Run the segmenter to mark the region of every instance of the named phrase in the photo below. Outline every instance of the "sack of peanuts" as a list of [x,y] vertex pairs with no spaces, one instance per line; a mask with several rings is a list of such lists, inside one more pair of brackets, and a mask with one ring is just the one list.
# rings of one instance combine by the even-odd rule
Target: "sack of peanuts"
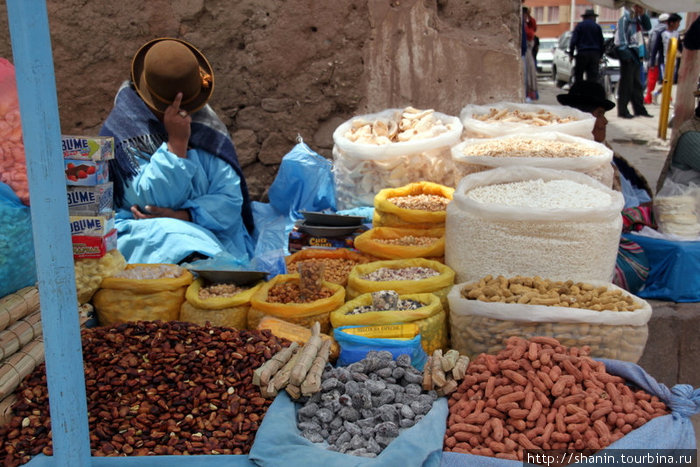
[[384,188],[374,197],[374,204],[373,227],[424,228],[444,227],[447,205],[452,199],[454,188],[430,182],[420,181],[397,188]]
[[370,256],[355,252],[345,248],[327,249],[317,248],[308,248],[297,252],[284,258],[288,273],[297,273],[299,264],[303,262],[321,263],[325,264],[324,276],[325,280],[344,286],[347,284],[347,280],[350,272],[355,265],[367,263],[374,259]]
[[347,299],[353,299],[363,294],[385,290],[393,290],[400,294],[427,293],[433,293],[439,298],[443,308],[447,311],[449,306],[447,295],[454,284],[455,274],[453,270],[440,262],[422,258],[414,258],[410,259],[377,261],[355,266],[351,272],[346,289]]
[[606,463],[644,465],[671,462],[667,455],[672,449],[677,463],[680,453],[687,454],[687,465],[694,465],[696,439],[690,417],[700,412],[699,391],[686,384],[679,384],[670,389],[657,381],[636,364],[609,359],[595,360],[591,358],[586,347],[565,347],[551,337],[534,337],[528,340],[514,337],[506,341],[506,348],[495,354],[481,354],[469,366],[462,383],[449,397],[449,411],[442,465],[449,466],[483,465],[496,467],[503,466],[546,464],[548,455],[560,456],[550,461],[560,465],[602,465]]
[[458,181],[467,175],[499,167],[507,167],[515,165],[577,171],[592,177],[611,189],[614,174],[612,163],[613,151],[605,145],[591,140],[556,132],[531,133],[520,133],[488,139],[470,138],[452,148],[456,177]]
[[469,138],[493,138],[518,133],[525,133],[529,134],[554,131],[592,140],[592,132],[595,122],[593,115],[571,107],[554,105],[527,104],[507,102],[486,105],[467,105],[460,111],[460,119],[464,127],[464,135]]
[[151,321],[156,320],[169,321],[178,320],[182,304],[185,300],[186,289],[194,279],[190,271],[173,264],[128,264],[123,271],[103,279],[100,288],[93,297],[93,302],[99,323],[103,326],[133,321]]
[[495,353],[502,350],[508,337],[519,336],[527,338],[534,336],[548,336],[557,338],[564,346],[589,346],[591,357],[637,362],[643,353],[648,335],[648,322],[653,312],[649,303],[610,283],[595,281],[585,282],[563,281],[553,281],[536,277],[515,276],[510,278],[487,276],[478,281],[456,284],[448,296],[450,307],[451,346],[472,358],[481,353]]
[[507,277],[517,275],[538,276],[556,280],[591,280],[610,281],[614,272],[622,226],[621,212],[624,202],[622,194],[606,187],[590,177],[577,172],[522,166],[511,166],[472,174],[462,179],[447,210],[445,256],[446,264],[455,270],[458,282],[475,281],[489,274]]
[[182,305],[179,320],[204,325],[208,322],[212,325],[241,329],[247,329],[247,316],[252,295],[262,286],[263,282],[253,285],[241,286],[229,283],[206,283],[201,277],[188,286],[185,296],[186,300]]
[[381,190],[388,187],[400,187],[413,182],[428,181],[454,187],[454,179],[450,148],[459,142],[462,131],[462,125],[458,118],[429,110],[422,110],[408,107],[403,109],[388,109],[378,113],[354,117],[337,127],[333,134],[333,170],[335,178],[338,209],[342,210],[365,206],[372,206],[375,195]]
[[276,317],[289,322],[310,328],[316,320],[320,323],[322,333],[328,334],[331,328],[330,321],[330,312],[341,306],[345,301],[345,289],[340,285],[323,280],[315,284],[305,281],[301,274],[280,274],[261,286],[251,297],[251,306],[248,313],[248,326],[252,329],[256,329],[262,317],[269,316]]
[[90,301],[97,290],[99,289],[104,278],[111,276],[125,269],[127,264],[126,260],[119,250],[115,249],[108,252],[101,258],[78,258],[74,259],[74,268],[78,301],[80,305],[84,304]]
[[440,227],[429,229],[420,229],[385,227],[374,227],[356,237],[353,245],[361,252],[382,259],[390,260],[412,258],[426,258],[443,260],[445,243],[444,228]]
[[363,294],[347,302],[342,306],[331,313],[331,323],[334,328],[352,325],[385,325],[397,323],[413,323],[418,326],[421,337],[422,346],[426,353],[431,354],[434,350],[446,347],[448,338],[447,331],[447,317],[438,296],[432,293],[402,294],[389,290]]

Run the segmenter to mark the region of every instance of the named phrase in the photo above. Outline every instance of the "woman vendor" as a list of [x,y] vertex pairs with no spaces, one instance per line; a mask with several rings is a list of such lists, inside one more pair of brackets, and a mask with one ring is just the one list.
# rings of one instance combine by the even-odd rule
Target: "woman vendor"
[[225,126],[208,104],[214,85],[213,71],[205,56],[192,45],[180,39],[160,38],[148,42],[137,51],[132,61],[131,80],[123,82],[116,96],[114,106],[99,134],[115,138],[115,159],[110,162],[110,177],[113,183],[119,249],[129,263],[178,263],[200,257],[209,257],[226,252],[246,263],[250,257],[254,246],[252,236],[254,225],[248,192],[233,143]]

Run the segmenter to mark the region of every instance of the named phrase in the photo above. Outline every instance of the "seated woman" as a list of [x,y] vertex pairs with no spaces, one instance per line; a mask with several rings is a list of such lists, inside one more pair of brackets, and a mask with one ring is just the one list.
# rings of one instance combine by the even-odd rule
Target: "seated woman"
[[657,184],[657,194],[661,191],[666,180],[671,180],[677,184],[686,186],[692,184],[700,186],[700,101],[698,101],[694,116],[690,119],[682,123],[677,132],[674,133],[669,152]]
[[212,94],[214,83],[211,66],[202,53],[189,43],[178,39],[163,38],[150,41],[138,50],[132,61],[131,80],[123,83],[116,96],[114,106],[99,135],[115,137],[115,159],[110,162],[110,178],[114,184],[114,197],[118,235],[118,248],[129,263],[178,263],[198,257],[207,257],[226,252],[246,263],[253,252],[254,224],[247,187],[237,157],[236,151],[225,126],[207,103]]
[[[619,154],[614,153],[613,162],[615,173],[613,188],[622,192],[625,198],[625,207],[622,212],[623,224],[623,232],[641,229],[645,225],[654,225],[651,209],[652,192],[645,178]],[[608,121],[604,113],[615,107],[615,103],[607,99],[603,86],[594,81],[582,81],[574,83],[567,94],[561,94],[556,97],[559,103],[590,113],[596,118],[592,133],[594,141],[606,144],[606,129]],[[613,280],[613,283],[633,293],[638,292],[647,280],[649,269],[649,263],[643,249],[636,243],[621,237]]]

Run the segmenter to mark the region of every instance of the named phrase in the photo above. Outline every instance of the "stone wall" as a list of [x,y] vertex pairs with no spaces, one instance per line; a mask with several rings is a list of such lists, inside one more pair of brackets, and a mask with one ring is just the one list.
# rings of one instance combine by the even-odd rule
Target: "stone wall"
[[[519,14],[520,0],[394,0],[334,0],[330,2],[305,0],[118,0],[47,0],[62,133],[96,135],[110,110],[119,83],[128,78],[131,58],[140,45],[154,37],[171,36],[188,40],[205,53],[215,69],[215,92],[210,102],[231,131],[253,198],[260,199],[273,179],[282,157],[290,150],[299,134],[318,153],[331,158],[333,129],[354,115],[410,105],[456,115],[465,104],[522,99]],[[6,8],[0,10],[0,56],[12,59]]]

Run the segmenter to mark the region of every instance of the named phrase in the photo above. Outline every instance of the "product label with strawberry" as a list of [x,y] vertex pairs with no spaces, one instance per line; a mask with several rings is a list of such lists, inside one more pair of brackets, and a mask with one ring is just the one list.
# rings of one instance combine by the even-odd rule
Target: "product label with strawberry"
[[102,184],[108,182],[108,162],[104,161],[90,161],[82,160],[64,159],[65,166],[66,180],[67,185],[82,186],[92,186]]

